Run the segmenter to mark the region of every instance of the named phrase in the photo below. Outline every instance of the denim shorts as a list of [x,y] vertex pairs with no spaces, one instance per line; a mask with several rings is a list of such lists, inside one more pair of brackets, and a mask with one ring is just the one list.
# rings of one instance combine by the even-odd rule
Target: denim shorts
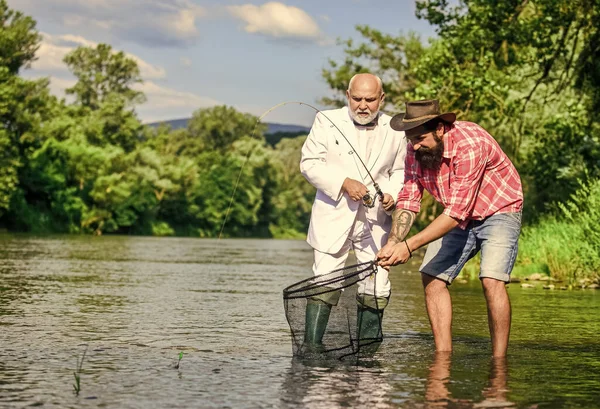
[[518,250],[518,243],[521,227],[521,212],[496,214],[479,221],[472,220],[465,230],[456,227],[441,238],[429,244],[422,264],[419,270],[423,273],[438,278],[450,284],[457,276],[468,260],[481,251],[481,258],[479,278],[491,278],[506,282],[510,282],[510,275],[515,262]]

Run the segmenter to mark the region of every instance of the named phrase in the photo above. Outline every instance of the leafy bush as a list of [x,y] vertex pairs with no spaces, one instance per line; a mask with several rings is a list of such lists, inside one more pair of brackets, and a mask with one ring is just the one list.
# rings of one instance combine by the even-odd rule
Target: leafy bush
[[587,183],[582,183],[577,191],[567,202],[558,204],[556,214],[541,220],[539,224],[525,227],[521,236],[517,270],[527,271],[528,266],[536,265],[546,269],[552,277],[574,284],[580,279],[598,279],[600,275],[600,178]]

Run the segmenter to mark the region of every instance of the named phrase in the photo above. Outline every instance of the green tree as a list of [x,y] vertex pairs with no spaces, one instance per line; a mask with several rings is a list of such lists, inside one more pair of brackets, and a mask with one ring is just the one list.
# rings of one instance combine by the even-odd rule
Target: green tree
[[142,82],[138,65],[133,59],[126,56],[122,51],[114,52],[111,46],[106,44],[99,44],[95,47],[79,47],[65,56],[64,61],[71,71],[78,79],[77,83],[72,87],[66,90],[67,94],[71,94],[75,96],[77,104],[92,110],[99,109],[102,103],[115,94],[119,96],[128,104],[140,103],[144,101],[143,93],[132,88],[136,84]]
[[351,38],[340,43],[344,48],[345,58],[342,63],[329,59],[330,69],[323,69],[322,74],[324,78],[334,92],[334,96],[322,98],[322,102],[328,105],[340,107],[346,105],[345,93],[347,89],[350,78],[357,73],[368,72],[375,73],[381,77],[386,95],[386,108],[393,110],[405,101],[405,93],[413,91],[417,84],[413,66],[424,52],[425,48],[416,34],[392,36],[367,26],[360,25],[355,28],[366,41],[358,44]]
[[[438,27],[438,34],[447,41],[452,38],[458,41],[450,42],[453,54],[462,59],[471,60],[483,50],[492,52],[498,66],[523,65],[529,68],[528,74],[535,79],[524,102],[525,104],[542,84],[551,84],[550,92],[555,93],[572,84],[574,78],[578,87],[592,93],[592,101],[598,103],[597,94],[600,76],[600,63],[596,57],[600,49],[598,45],[600,20],[600,0],[531,0],[527,1],[517,0],[496,1],[482,0],[462,0],[460,6],[449,8],[447,0],[419,0],[417,4],[417,15]],[[593,109],[598,107],[593,104],[589,107]]]
[[4,220],[11,203],[19,189],[20,172],[34,151],[42,145],[41,122],[55,113],[56,100],[49,95],[47,80],[28,81],[18,76],[20,69],[28,66],[34,59],[34,54],[38,47],[40,38],[35,28],[35,22],[29,17],[8,8],[6,1],[0,0],[0,147],[0,220]]
[[78,47],[63,59],[78,80],[72,88],[67,89],[67,93],[75,95],[76,99],[74,106],[79,109],[72,111],[72,115],[78,117],[78,121],[83,124],[82,128],[89,142],[99,146],[112,145],[119,146],[127,152],[132,152],[140,142],[143,131],[143,127],[134,110],[134,104],[142,102],[144,98],[143,93],[134,89],[134,85],[141,82],[139,71],[136,61],[126,56],[122,51],[114,52],[110,46],[105,44],[100,44],[96,47]]
[[128,109],[126,99],[117,93],[113,93],[105,98],[97,109],[81,117],[83,124],[85,134],[89,142],[100,146],[111,145],[118,146],[127,152],[132,152],[141,141],[141,136],[143,132],[143,126],[135,113],[132,109]]
[[173,232],[180,235],[197,235],[197,231],[194,224],[194,218],[190,215],[190,210],[194,205],[194,190],[199,184],[199,171],[198,166],[193,159],[185,157],[171,156],[164,157],[165,163],[163,169],[163,177],[168,179],[172,186],[168,189],[162,188],[158,192],[162,196],[157,214],[157,220],[161,223],[166,223]]
[[191,140],[186,141],[180,152],[188,156],[195,156],[206,150],[213,151],[223,151],[229,149],[234,142],[244,137],[250,137],[264,142],[264,133],[266,130],[266,125],[259,123],[257,118],[253,115],[241,113],[232,107],[224,106],[217,106],[212,108],[202,109],[195,112],[189,122],[187,127]]
[[53,138],[48,138],[42,147],[36,150],[22,172],[20,183],[21,188],[15,204],[12,208],[12,214],[14,222],[13,229],[40,232],[66,232],[73,233],[81,231],[82,216],[87,210],[89,201],[88,194],[93,184],[97,174],[101,174],[105,166],[110,162],[111,158],[104,149],[87,144],[84,140],[72,138],[59,141]]
[[23,15],[21,12],[10,9],[7,4],[6,0],[0,0],[0,67],[5,67],[9,74],[15,75],[24,67],[28,67],[35,58],[35,53],[39,47],[39,43],[41,38],[36,29],[36,23],[31,17]]
[[97,177],[90,192],[93,205],[85,215],[82,224],[86,229],[92,229],[96,234],[109,233],[136,234],[152,234],[157,223],[161,204],[167,195],[171,195],[179,189],[178,184],[171,179],[171,167],[166,159],[147,147],[141,147],[130,153],[117,152],[109,162],[108,168]]
[[528,216],[532,218],[549,209],[554,201],[563,201],[573,193],[579,178],[599,176],[600,128],[595,114],[600,106],[600,60],[593,57],[598,55],[600,2],[596,0],[570,1],[566,0],[502,1],[471,0],[462,2],[460,7],[452,9],[443,1],[419,1],[417,5],[419,15],[438,25],[443,43],[459,63],[481,60],[483,54],[494,69],[482,73],[477,78],[489,78],[489,72],[496,72],[492,80],[501,85],[497,92],[479,95],[497,95],[498,106],[480,105],[476,108],[474,118],[488,126],[517,161],[524,176],[528,193]]
[[[333,89],[341,96],[351,75],[357,72],[368,70],[381,75],[390,101],[399,112],[405,100],[438,98],[445,109],[455,111],[460,119],[479,123],[495,137],[520,170],[525,183],[528,210],[532,215],[547,210],[549,200],[569,197],[576,185],[573,181],[587,168],[591,177],[598,174],[599,131],[596,110],[600,81],[600,59],[594,58],[600,50],[594,40],[598,34],[600,2],[596,0],[571,1],[563,0],[507,1],[465,0],[451,8],[447,0],[417,1],[417,15],[436,26],[439,37],[430,41],[428,46],[409,46],[408,36],[392,37],[366,27],[356,27],[367,41],[357,45],[351,41],[344,42],[346,59],[342,63],[330,62],[330,69],[324,71],[324,77]],[[393,77],[397,85],[385,81]]]
[[301,157],[301,149],[307,136],[302,137],[285,138],[276,144],[271,161],[277,177],[276,183],[277,189],[271,200],[273,209],[270,230],[273,237],[292,238],[304,238],[308,229],[312,204],[316,192],[314,187],[305,179],[299,171],[299,165]]
[[189,210],[194,219],[194,224],[197,229],[197,234],[202,237],[218,237],[224,226],[224,236],[247,236],[249,231],[258,224],[258,211],[262,204],[262,196],[261,187],[254,184],[252,166],[243,166],[244,161],[230,154],[218,155],[208,151],[198,157],[199,162],[203,165],[199,170],[199,180],[192,193],[192,202]]

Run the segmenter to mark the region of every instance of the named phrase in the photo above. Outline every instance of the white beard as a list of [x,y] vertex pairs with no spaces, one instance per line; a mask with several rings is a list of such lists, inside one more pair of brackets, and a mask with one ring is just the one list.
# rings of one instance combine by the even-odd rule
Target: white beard
[[348,108],[349,108],[350,115],[353,120],[354,121],[359,124],[363,125],[367,124],[371,122],[377,117],[378,113],[378,111],[372,112],[371,111],[367,117],[363,117],[359,116],[357,112],[351,110],[349,106]]

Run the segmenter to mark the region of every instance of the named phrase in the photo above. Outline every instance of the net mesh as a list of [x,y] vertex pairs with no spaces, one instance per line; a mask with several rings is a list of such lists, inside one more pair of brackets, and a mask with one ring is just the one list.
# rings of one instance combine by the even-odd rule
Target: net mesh
[[341,359],[352,356],[373,354],[383,339],[381,325],[382,313],[388,300],[358,293],[359,283],[364,280],[376,280],[377,266],[373,261],[344,267],[326,274],[312,277],[293,284],[283,290],[285,313],[291,330],[293,354],[298,357],[309,358],[330,358]]

